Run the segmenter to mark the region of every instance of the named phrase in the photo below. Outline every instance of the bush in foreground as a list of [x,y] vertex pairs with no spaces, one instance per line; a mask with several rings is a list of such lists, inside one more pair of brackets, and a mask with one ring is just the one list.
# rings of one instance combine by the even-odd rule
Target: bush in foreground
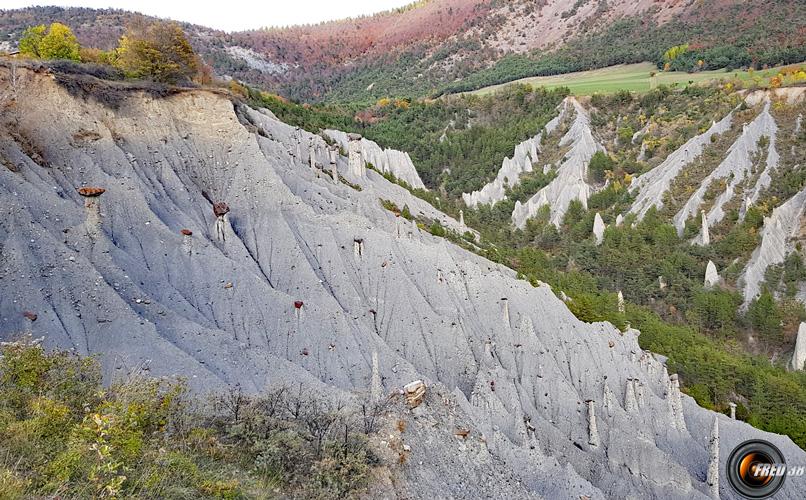
[[279,387],[256,397],[244,395],[238,388],[213,396],[207,404],[193,405],[182,382],[136,377],[105,389],[101,384],[99,365],[93,358],[81,358],[65,352],[48,353],[34,343],[26,341],[3,345],[0,349],[0,498],[59,497],[73,498],[124,497],[159,498],[230,498],[259,497],[348,498],[366,486],[376,461],[368,446],[368,438],[375,426],[366,426],[367,417],[341,403],[314,398],[301,388]]

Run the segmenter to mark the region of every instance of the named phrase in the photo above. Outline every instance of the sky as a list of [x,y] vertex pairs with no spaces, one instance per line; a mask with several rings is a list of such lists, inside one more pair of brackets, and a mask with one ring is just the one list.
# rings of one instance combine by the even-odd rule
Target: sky
[[0,9],[12,9],[40,5],[75,6],[98,8],[116,8],[138,12],[149,15],[197,24],[228,31],[255,29],[268,26],[284,26],[300,24],[311,24],[323,21],[374,13],[409,4],[412,0],[225,0],[40,0],[0,0]]

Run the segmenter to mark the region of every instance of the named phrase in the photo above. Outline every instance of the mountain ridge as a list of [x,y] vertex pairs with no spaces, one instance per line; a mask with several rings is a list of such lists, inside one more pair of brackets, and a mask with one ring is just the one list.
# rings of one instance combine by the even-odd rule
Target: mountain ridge
[[[571,5],[560,1],[434,0],[371,16],[306,26],[229,33],[183,24],[197,50],[217,72],[267,88],[291,98],[306,101],[364,101],[387,97],[417,97],[474,89],[527,76],[558,74],[644,60],[662,64],[663,53],[673,45],[688,44],[691,50],[677,69],[697,70],[697,58],[704,59],[704,69],[799,62],[806,58],[803,48],[806,35],[798,21],[806,18],[802,3],[791,0],[761,4],[739,0],[677,1],[579,0]],[[26,26],[60,20],[72,26],[83,43],[105,49],[113,46],[134,14],[119,11],[44,7],[0,12],[0,33],[15,41]]]

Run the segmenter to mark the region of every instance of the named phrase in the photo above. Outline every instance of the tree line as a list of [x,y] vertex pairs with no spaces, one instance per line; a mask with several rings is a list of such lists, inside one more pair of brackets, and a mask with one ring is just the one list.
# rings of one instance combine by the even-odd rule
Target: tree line
[[160,21],[150,22],[140,20],[130,24],[116,47],[110,50],[105,50],[89,47],[82,47],[70,27],[58,22],[33,26],[26,29],[19,42],[19,52],[24,57],[46,60],[63,60],[103,65],[115,68],[126,78],[147,79],[163,83],[173,84],[186,83],[194,80],[203,83],[210,81],[212,73],[194,51],[181,27],[177,23]]

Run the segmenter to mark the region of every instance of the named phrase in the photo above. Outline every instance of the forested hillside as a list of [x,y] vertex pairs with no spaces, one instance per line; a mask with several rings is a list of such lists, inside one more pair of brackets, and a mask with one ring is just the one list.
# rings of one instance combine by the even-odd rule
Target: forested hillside
[[[631,62],[651,61],[661,69],[691,71],[719,68],[763,67],[806,61],[806,6],[798,0],[763,1],[725,0],[674,1],[579,0],[570,5],[566,1],[434,0],[413,3],[407,7],[367,17],[300,27],[264,29],[230,34],[202,27],[183,24],[195,49],[219,75],[228,75],[299,101],[372,102],[384,97],[413,98],[474,89],[529,76],[558,74]],[[46,7],[0,12],[0,38],[14,42],[27,26],[60,21],[72,27],[83,45],[107,49],[115,46],[121,33],[138,16],[124,11]],[[675,46],[686,46],[679,55],[667,51]]]

